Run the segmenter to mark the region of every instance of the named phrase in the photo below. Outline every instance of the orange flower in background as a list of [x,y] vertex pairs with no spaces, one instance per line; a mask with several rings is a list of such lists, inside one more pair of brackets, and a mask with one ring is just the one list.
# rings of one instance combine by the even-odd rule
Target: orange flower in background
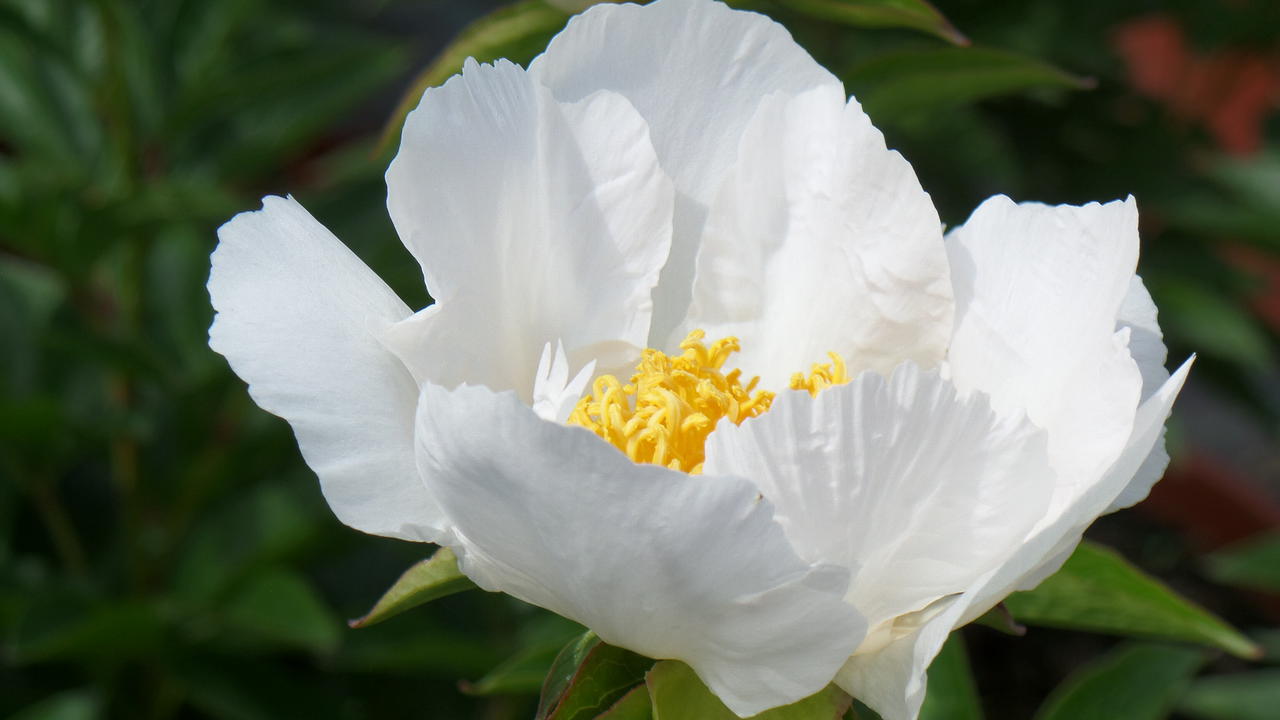
[[1119,27],[1112,36],[1113,45],[1126,64],[1130,85],[1141,94],[1164,103],[1178,117],[1205,127],[1223,150],[1238,155],[1252,154],[1262,146],[1262,126],[1268,115],[1280,105],[1280,58],[1243,50],[1226,50],[1205,54],[1194,54],[1188,48],[1184,31],[1176,19],[1163,15],[1152,15],[1129,22]]

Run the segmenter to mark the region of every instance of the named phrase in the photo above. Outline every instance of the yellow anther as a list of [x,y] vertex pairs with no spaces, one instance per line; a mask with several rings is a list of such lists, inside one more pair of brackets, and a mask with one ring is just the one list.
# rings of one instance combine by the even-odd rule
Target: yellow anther
[[[589,394],[580,399],[567,422],[587,428],[622,451],[635,462],[653,463],[698,475],[703,469],[705,440],[723,418],[737,424],[768,411],[776,394],[756,389],[760,378],[752,377],[744,386],[740,369],[722,372],[723,365],[740,347],[737,338],[727,337],[706,345],[704,331],[693,330],[680,345],[681,355],[671,356],[654,349],[644,350],[635,373],[625,385],[610,374],[596,379]],[[821,389],[849,381],[844,359],[833,351],[830,364],[815,364],[808,377],[799,372],[792,377],[790,387],[816,395]]]
[[634,461],[659,464],[697,474],[702,468],[705,440],[721,418],[728,417],[734,424],[761,414],[769,408],[775,394],[764,390],[752,392],[759,380],[755,377],[744,387],[740,381],[741,371],[721,372],[723,365],[740,347],[737,338],[724,338],[707,345],[704,331],[694,329],[680,345],[682,354],[673,357],[654,349],[644,350],[635,374],[625,386],[612,376],[602,376],[593,383],[592,392],[579,401],[567,422],[585,427],[623,451]]
[[815,363],[812,367],[808,378],[802,373],[794,373],[790,380],[790,389],[797,390],[805,390],[814,396],[827,387],[846,383],[850,380],[844,358],[838,353],[829,351],[828,355],[831,359],[832,363],[822,364]]

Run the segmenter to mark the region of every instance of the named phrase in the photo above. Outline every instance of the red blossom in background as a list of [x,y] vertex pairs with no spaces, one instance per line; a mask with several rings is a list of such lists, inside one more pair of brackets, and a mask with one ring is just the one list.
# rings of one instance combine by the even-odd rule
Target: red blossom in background
[[1174,114],[1188,122],[1203,125],[1222,149],[1233,154],[1247,155],[1261,148],[1263,123],[1280,103],[1280,58],[1246,50],[1229,49],[1197,54],[1188,48],[1184,31],[1176,19],[1163,15],[1151,15],[1123,24],[1113,34],[1111,42],[1126,64],[1130,84],[1141,94],[1164,103]]

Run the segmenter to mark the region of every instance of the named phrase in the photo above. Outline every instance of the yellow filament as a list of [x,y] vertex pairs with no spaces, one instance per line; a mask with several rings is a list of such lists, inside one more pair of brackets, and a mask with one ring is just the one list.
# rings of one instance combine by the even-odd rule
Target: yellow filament
[[[696,475],[703,469],[705,440],[723,417],[736,424],[767,412],[776,394],[757,388],[758,376],[743,384],[740,370],[722,371],[727,359],[740,348],[737,338],[728,337],[706,344],[704,331],[693,330],[680,345],[682,353],[673,357],[654,349],[644,350],[636,372],[624,386],[614,375],[604,375],[596,379],[589,394],[580,399],[567,422],[587,428],[625,453],[632,461],[657,464]],[[848,381],[843,358],[831,352],[832,365],[815,365],[808,380],[798,372],[792,379],[791,387],[816,393],[825,387]]]

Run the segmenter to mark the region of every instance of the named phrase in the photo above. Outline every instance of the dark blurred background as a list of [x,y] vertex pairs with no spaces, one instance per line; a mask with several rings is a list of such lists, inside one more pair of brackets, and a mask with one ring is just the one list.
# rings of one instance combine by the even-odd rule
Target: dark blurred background
[[[543,673],[576,626],[505,597],[470,591],[359,631],[345,627],[430,547],[366,536],[341,526],[328,510],[285,422],[261,412],[206,341],[212,313],[204,286],[217,226],[267,195],[292,193],[417,308],[429,302],[417,267],[397,241],[386,214],[383,178],[405,106],[472,55],[528,61],[563,23],[568,2],[455,2],[432,0],[0,0],[0,715],[29,720],[115,718],[522,718],[531,715]],[[939,0],[935,17],[917,1],[776,0],[733,4],[767,11],[847,84],[889,139],[912,162],[947,224],[958,224],[987,195],[1070,204],[1136,195],[1142,215],[1142,274],[1157,302],[1173,365],[1195,351],[1200,357],[1169,428],[1174,467],[1146,504],[1100,521],[1091,535],[1252,635],[1270,652],[1260,665],[1213,656],[1198,679],[1183,678],[1173,716],[1224,720],[1280,717],[1280,382],[1280,4],[1270,0]],[[1039,629],[1017,639],[978,626],[964,631],[988,718],[1030,718],[1044,700],[1124,650],[1102,635]],[[854,11],[880,4],[918,9],[900,18]]]

